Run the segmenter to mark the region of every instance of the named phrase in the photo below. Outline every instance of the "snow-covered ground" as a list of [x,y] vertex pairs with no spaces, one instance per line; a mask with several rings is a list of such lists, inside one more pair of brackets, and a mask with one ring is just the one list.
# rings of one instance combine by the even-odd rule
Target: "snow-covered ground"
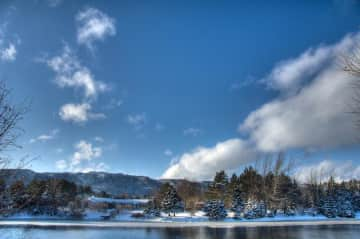
[[[170,217],[166,214],[162,213],[160,217],[154,217],[150,218],[144,217],[137,218],[132,216],[133,214],[138,213],[142,213],[142,211],[123,211],[109,221],[113,222],[172,222],[176,223],[199,222],[209,222],[209,220],[202,211],[198,211],[192,215],[188,212],[176,213],[176,216],[170,216]],[[233,219],[231,213],[229,213],[228,217],[221,221],[224,223],[232,223],[255,222],[284,222],[327,221],[356,221],[360,222],[360,213],[357,213],[354,219],[337,218],[333,218],[329,219],[322,215],[315,216],[305,215],[288,216],[282,215],[278,215],[274,217],[266,217],[254,219]],[[7,217],[0,218],[0,221],[12,221],[23,220],[30,221],[65,220],[69,218],[53,216],[46,216],[44,215],[34,216],[24,213],[20,213]],[[83,219],[78,221],[101,221],[105,222],[102,217],[103,216],[108,215],[108,213],[91,210],[87,210],[86,215]]]

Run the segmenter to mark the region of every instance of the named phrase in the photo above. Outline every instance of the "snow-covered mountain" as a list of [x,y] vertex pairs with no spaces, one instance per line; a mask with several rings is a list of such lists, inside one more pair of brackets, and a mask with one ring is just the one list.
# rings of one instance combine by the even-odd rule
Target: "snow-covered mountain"
[[36,179],[40,180],[52,178],[63,179],[76,183],[77,185],[90,186],[95,192],[99,192],[103,191],[110,194],[114,195],[127,194],[131,196],[138,196],[149,195],[156,191],[160,187],[161,183],[160,181],[143,176],[136,176],[119,173],[94,172],[84,173],[39,173],[26,169],[4,169],[0,171],[0,177],[4,178],[6,184],[10,184],[17,180],[21,180],[27,185],[31,180]]

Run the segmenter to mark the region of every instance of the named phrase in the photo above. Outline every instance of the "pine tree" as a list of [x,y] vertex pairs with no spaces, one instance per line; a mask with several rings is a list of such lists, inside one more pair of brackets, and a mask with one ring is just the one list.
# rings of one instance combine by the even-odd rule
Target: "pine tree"
[[336,191],[336,199],[337,203],[338,215],[340,217],[353,217],[355,216],[355,212],[352,203],[353,194],[350,190],[346,189],[346,188],[344,181]]
[[335,199],[333,195],[329,193],[328,194],[323,200],[322,207],[321,205],[321,210],[322,214],[329,218],[333,218],[336,217],[338,212],[337,208],[337,204]]
[[176,212],[177,211],[181,209],[182,209],[182,204],[181,199],[178,195],[174,187],[170,185],[165,193],[165,194],[161,202],[161,207],[164,212],[168,213],[168,216],[170,216],[172,212],[174,217]]
[[239,177],[239,181],[241,189],[245,196],[245,198],[254,198],[258,200],[262,199],[261,198],[261,193],[262,195],[261,189],[263,181],[262,177],[254,168],[250,166],[251,167],[245,168],[245,169]]
[[259,202],[253,199],[249,199],[245,204],[244,214],[245,218],[250,219],[258,218],[263,217],[266,215],[266,206],[264,202],[262,201]]
[[353,193],[351,201],[353,206],[354,211],[360,211],[360,192],[356,192],[354,193]]
[[210,220],[219,220],[224,219],[227,215],[227,213],[225,209],[224,202],[220,200],[210,200],[205,204],[204,209],[206,216],[208,216]]
[[25,205],[26,202],[25,187],[23,182],[19,180],[20,181],[15,181],[10,187],[10,197],[12,202],[10,206],[11,206],[12,209],[17,210],[22,209]]
[[219,172],[217,172],[212,183],[210,184],[206,193],[206,198],[210,200],[214,199],[214,200],[218,199],[223,200],[225,200],[226,196],[226,190],[228,186],[228,177],[224,170]]
[[244,207],[244,203],[242,199],[242,193],[239,186],[236,186],[233,192],[232,201],[231,209],[234,213],[235,211],[235,218],[240,218],[242,211],[243,213]]
[[273,204],[277,210],[278,209],[279,209],[283,211],[283,213],[287,214],[290,210],[291,204],[291,198],[290,200],[292,184],[290,177],[286,175],[282,172],[281,174],[275,177],[274,190],[272,198]]
[[154,201],[150,201],[144,210],[144,214],[149,217],[159,217],[160,215],[160,207],[159,209]]

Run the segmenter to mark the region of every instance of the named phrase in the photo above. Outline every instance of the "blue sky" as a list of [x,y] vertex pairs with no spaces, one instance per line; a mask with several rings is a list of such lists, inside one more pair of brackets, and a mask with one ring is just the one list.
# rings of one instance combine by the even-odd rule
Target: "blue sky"
[[[94,170],[146,175],[153,177],[185,177],[195,179],[208,179],[216,169],[225,169],[230,172],[239,170],[245,164],[251,163],[264,155],[284,151],[297,160],[300,178],[311,167],[317,170],[341,173],[351,171],[346,177],[360,177],[359,149],[353,137],[356,131],[353,127],[351,117],[346,114],[347,92],[346,86],[352,78],[335,70],[334,63],[337,53],[350,52],[358,38],[360,14],[360,5],[355,1],[250,1],[78,1],[56,0],[48,1],[5,1],[0,4],[0,77],[12,91],[14,102],[31,101],[31,110],[21,124],[25,132],[19,140],[24,149],[7,152],[15,158],[27,155],[38,158],[31,163],[31,168],[38,171],[85,171]],[[335,99],[332,104],[321,105]]]

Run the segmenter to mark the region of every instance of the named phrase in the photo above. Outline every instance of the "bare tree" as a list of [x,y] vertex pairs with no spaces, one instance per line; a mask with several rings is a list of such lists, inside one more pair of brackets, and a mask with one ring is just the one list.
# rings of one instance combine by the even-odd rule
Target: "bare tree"
[[21,147],[16,143],[17,138],[20,136],[23,131],[18,125],[19,121],[23,119],[23,115],[25,114],[27,107],[22,106],[11,103],[10,99],[10,95],[11,91],[7,88],[3,82],[0,82],[0,168],[7,168],[10,162],[9,158],[4,155],[5,151],[6,151],[12,148],[17,148]]
[[353,89],[352,102],[350,105],[350,113],[355,114],[356,118],[355,117],[355,122],[358,127],[360,127],[360,46],[358,45],[357,45],[351,54],[347,54],[341,57],[340,59],[341,65],[344,71],[357,78],[357,79],[352,82]]

